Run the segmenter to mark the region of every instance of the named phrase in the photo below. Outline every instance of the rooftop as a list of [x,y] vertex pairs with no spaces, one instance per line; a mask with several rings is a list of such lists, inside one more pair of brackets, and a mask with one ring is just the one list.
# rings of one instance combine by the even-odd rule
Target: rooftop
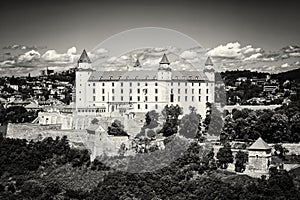
[[247,149],[252,150],[268,150],[272,148],[260,137]]

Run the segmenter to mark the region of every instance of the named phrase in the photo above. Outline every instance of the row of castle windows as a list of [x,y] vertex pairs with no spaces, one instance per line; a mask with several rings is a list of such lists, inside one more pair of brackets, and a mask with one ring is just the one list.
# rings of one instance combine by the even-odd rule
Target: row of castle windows
[[[147,89],[143,89],[143,93],[146,94],[147,94],[148,90]],[[96,89],[94,87],[93,92],[94,95],[96,93]],[[122,93],[123,95],[124,91],[122,88],[120,91],[121,95]],[[184,90],[186,95],[188,93],[188,89],[187,89]],[[106,93],[105,92],[105,89],[102,89],[102,94]],[[115,92],[115,89],[112,89],[112,94],[116,93]],[[158,89],[155,89],[155,94],[159,93],[158,92]],[[210,93],[209,92],[209,89],[206,89],[206,94]],[[140,90],[138,87],[137,92],[139,94],[140,94]],[[131,94],[132,93],[132,89],[129,89],[129,93]],[[181,90],[182,89],[178,89],[178,94],[180,94]],[[171,91],[172,95],[174,92],[174,91],[172,88]],[[192,94],[194,94],[194,89],[191,90]],[[198,93],[201,94],[201,89],[200,90],[199,88]],[[81,91],[78,92],[81,93]]]
[[[124,86],[123,82],[120,82],[120,86],[122,87]],[[113,86],[114,88],[115,84],[114,82],[110,83],[112,84],[112,88]],[[133,83],[132,85],[132,81],[131,83],[130,81],[129,86],[132,87]],[[139,86],[142,84],[139,82],[138,81],[137,86]],[[146,82],[143,84],[146,86],[148,86],[148,83]],[[177,82],[177,85],[180,86],[181,82]],[[155,86],[158,86],[158,84],[159,83],[155,82]],[[105,85],[104,81],[102,84],[103,88]],[[186,87],[188,84],[188,82],[183,83],[185,84]],[[193,83],[192,81],[191,86],[194,86],[194,82]],[[173,86],[173,84],[175,83],[171,82],[171,86]],[[201,82],[197,83],[200,85],[198,86],[201,86]],[[96,83],[93,83],[93,86],[96,86]],[[208,86],[208,83],[206,83],[206,86]],[[90,87],[90,84],[89,85]]]
[[[179,96],[178,95],[177,101],[179,102],[181,101],[181,97]],[[184,101],[187,102],[188,100],[188,96],[185,96]],[[145,102],[148,101],[148,97],[146,95],[144,100]],[[141,101],[141,100],[140,96],[137,96],[137,101]],[[194,96],[191,96],[191,101],[194,102],[194,98],[195,100]],[[201,96],[198,96],[198,101],[201,102]],[[120,97],[121,101],[124,101],[124,97],[122,96]],[[157,102],[158,100],[158,96],[155,96],[155,101]],[[96,101],[96,96],[93,96],[93,101]],[[105,101],[105,96],[102,96],[102,101]],[[112,97],[112,101],[115,101],[115,97],[113,95]],[[129,101],[132,101],[132,96],[130,96],[129,99]],[[210,97],[206,96],[206,101],[208,101],[208,98]],[[81,97],[79,100],[81,101]]]

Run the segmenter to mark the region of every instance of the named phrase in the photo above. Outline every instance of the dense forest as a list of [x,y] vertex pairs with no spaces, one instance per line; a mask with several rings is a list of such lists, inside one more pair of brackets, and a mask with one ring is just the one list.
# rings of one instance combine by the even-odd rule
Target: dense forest
[[208,148],[201,146],[196,142],[192,143],[185,153],[169,165],[155,171],[140,173],[130,173],[122,171],[117,171],[106,166],[97,160],[90,162],[89,154],[87,150],[74,149],[69,146],[67,137],[52,139],[50,137],[38,142],[15,139],[2,138],[0,141],[0,167],[1,171],[0,188],[0,199],[129,199],[143,199],[147,200],[170,199],[299,199],[300,194],[299,191],[300,181],[299,177],[295,177],[285,171],[271,170],[269,179],[262,178],[258,179],[251,178],[243,175],[237,175],[218,169],[215,161],[213,152]]
[[232,115],[228,115],[225,117],[223,129],[221,135],[221,139],[226,140],[244,140],[246,141],[251,140],[255,140],[259,137],[262,137],[266,142],[270,143],[293,142],[297,143],[300,142],[300,101],[296,101],[291,103],[288,105],[284,105],[274,110],[259,110],[255,111],[247,109],[239,110],[236,109],[232,111]]

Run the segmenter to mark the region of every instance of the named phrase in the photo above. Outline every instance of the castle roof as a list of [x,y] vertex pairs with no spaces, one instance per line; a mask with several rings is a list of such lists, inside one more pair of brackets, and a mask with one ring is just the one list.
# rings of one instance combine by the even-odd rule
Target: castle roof
[[159,64],[170,64],[170,63],[166,55],[167,54],[163,54],[163,56]]
[[272,148],[260,137],[247,149],[252,150],[268,150]]
[[210,57],[208,57],[205,63],[205,66],[209,65],[213,66],[213,63]]
[[90,59],[87,54],[86,50],[84,49],[78,61],[78,63],[91,63]]
[[[89,81],[107,81],[134,80],[145,80],[143,81],[150,80],[157,80],[157,71],[153,70],[140,70],[138,71],[93,71],[91,75],[88,80]],[[207,79],[206,75],[203,72],[199,71],[172,71],[172,80],[177,81],[187,81],[191,80],[202,81],[206,81]]]
[[141,65],[139,61],[139,59],[137,59],[135,63],[134,67],[141,67]]

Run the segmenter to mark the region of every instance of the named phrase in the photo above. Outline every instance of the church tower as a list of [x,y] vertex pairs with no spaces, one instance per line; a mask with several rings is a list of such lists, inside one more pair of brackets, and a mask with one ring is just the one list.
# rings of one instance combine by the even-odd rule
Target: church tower
[[84,49],[77,63],[78,63],[78,68],[81,69],[87,69],[91,68],[91,63],[90,59],[87,54],[86,50]]
[[172,76],[172,70],[170,66],[170,63],[166,55],[167,54],[164,54],[159,64],[158,73],[158,80],[171,80]]

